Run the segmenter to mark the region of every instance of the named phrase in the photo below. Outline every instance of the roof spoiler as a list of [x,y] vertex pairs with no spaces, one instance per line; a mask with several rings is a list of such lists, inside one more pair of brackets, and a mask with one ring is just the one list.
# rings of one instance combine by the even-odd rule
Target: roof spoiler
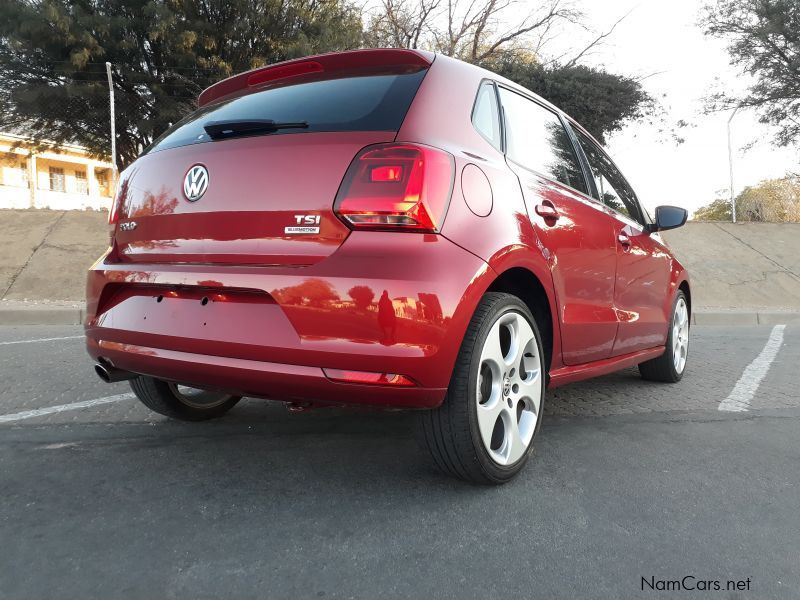
[[379,73],[397,72],[406,69],[417,70],[429,67],[432,64],[435,54],[423,51],[402,49],[366,49],[318,55],[286,61],[248,71],[223,80],[207,88],[199,95],[198,104],[201,107],[226,97],[273,82],[299,76],[317,73],[346,73],[364,71]]

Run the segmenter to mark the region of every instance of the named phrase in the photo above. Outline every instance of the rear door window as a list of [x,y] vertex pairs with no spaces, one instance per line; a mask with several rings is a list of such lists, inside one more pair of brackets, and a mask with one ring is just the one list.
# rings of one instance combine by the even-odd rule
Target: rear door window
[[308,81],[273,87],[201,108],[169,129],[151,145],[147,152],[212,141],[203,128],[209,121],[248,121],[269,120],[286,123],[306,122],[308,128],[279,130],[276,134],[287,134],[303,132],[384,131],[395,131],[399,129],[426,72],[424,69],[411,73],[372,75]]
[[585,178],[570,138],[559,117],[552,111],[521,95],[501,87],[500,97],[504,112],[505,122],[507,156],[516,163],[526,168],[584,193],[588,193]]
[[605,152],[587,136],[575,128],[575,133],[588,161],[597,191],[598,199],[608,207],[629,218],[640,223],[646,223],[643,216],[634,192],[630,186]]
[[498,101],[494,85],[489,82],[485,82],[480,87],[476,99],[472,117],[473,124],[478,132],[497,149],[501,149],[501,132]]

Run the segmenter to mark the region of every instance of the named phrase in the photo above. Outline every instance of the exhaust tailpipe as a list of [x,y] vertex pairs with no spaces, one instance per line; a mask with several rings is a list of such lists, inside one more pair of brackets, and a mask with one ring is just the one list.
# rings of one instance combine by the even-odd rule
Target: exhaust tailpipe
[[113,383],[133,379],[137,377],[137,374],[119,369],[109,365],[101,363],[97,363],[94,368],[98,376],[106,383]]

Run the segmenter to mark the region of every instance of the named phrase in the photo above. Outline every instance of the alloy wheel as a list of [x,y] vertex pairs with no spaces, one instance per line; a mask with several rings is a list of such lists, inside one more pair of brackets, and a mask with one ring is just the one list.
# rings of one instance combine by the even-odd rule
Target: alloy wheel
[[482,348],[477,384],[476,405],[478,428],[484,446],[492,460],[500,465],[512,465],[524,456],[532,440],[540,414],[542,395],[542,362],[536,338],[530,324],[522,314],[513,310],[500,315],[492,325]]
[[688,352],[689,340],[689,318],[687,305],[685,299],[681,297],[676,304],[672,325],[672,337],[674,366],[677,373],[682,373],[686,365]]
[[199,409],[210,409],[221,405],[228,401],[231,397],[230,395],[221,393],[198,389],[187,386],[181,384],[169,383],[169,388],[176,398],[181,402],[192,408]]

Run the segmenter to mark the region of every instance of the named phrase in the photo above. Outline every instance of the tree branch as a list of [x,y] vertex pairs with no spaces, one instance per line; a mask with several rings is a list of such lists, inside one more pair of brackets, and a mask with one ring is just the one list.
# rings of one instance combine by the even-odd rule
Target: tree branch
[[574,57],[567,62],[564,67],[568,68],[576,65],[579,60],[588,52],[593,48],[602,43],[603,40],[610,36],[621,22],[630,15],[633,9],[632,9],[621,17],[606,31],[601,33],[595,38]]

